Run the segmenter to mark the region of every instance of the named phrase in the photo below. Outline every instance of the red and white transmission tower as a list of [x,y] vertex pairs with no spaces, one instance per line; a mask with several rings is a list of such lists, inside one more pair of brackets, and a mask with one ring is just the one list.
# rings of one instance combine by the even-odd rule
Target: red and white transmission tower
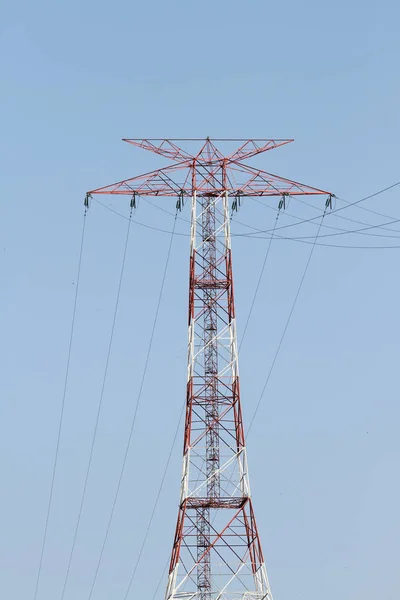
[[192,154],[176,144],[187,140],[125,140],[130,143],[173,160],[173,165],[89,192],[86,201],[94,194],[122,194],[131,197],[131,205],[135,205],[136,196],[176,196],[179,209],[186,197],[191,198],[191,214],[187,385],[182,477],[178,516],[169,569],[165,600],[269,600],[271,596],[250,490],[240,396],[229,212],[229,197],[237,205],[243,196],[274,196],[284,200],[286,196],[325,195],[329,193],[254,168],[242,162],[253,156],[288,143],[294,140],[229,140],[240,142],[239,148],[225,157],[215,143],[228,140],[207,140],[188,140],[202,142],[198,154]]

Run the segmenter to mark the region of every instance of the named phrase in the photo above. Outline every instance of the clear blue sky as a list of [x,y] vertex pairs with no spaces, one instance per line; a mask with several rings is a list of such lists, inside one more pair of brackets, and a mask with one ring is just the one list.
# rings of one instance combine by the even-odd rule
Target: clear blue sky
[[[257,163],[274,172],[329,190],[351,202],[399,180],[399,5],[395,0],[318,3],[207,0],[203,2],[48,2],[3,3],[0,28],[2,197],[0,205],[1,308],[0,449],[0,597],[9,600],[33,600],[56,438],[68,344],[85,191],[152,169],[158,161],[118,141],[123,137],[295,137],[296,143],[268,154]],[[256,513],[275,600],[398,600],[400,522],[398,360],[400,327],[398,314],[400,250],[347,250],[317,247],[266,396],[249,439],[250,473]],[[127,221],[94,204],[89,211],[64,426],[38,600],[59,600],[75,525],[105,361]],[[156,494],[185,393],[188,238],[178,235],[173,243],[171,261],[131,452],[93,600],[123,600]],[[140,382],[169,236],[133,225],[111,360],[92,471],[65,600],[86,600],[104,533]],[[250,421],[310,249],[305,243],[275,242],[241,354],[242,391],[246,423]],[[130,598],[151,599],[171,549],[179,491],[181,442],[179,438]],[[239,334],[243,328],[267,244],[266,240],[233,239]],[[273,212],[247,200],[236,219],[266,229],[272,226]],[[369,208],[400,219],[400,188],[364,204]],[[170,230],[173,218],[141,202],[135,219]],[[353,219],[376,224],[386,219],[354,207],[342,213]],[[369,244],[377,241],[361,235],[335,239],[336,244]],[[306,217],[316,211],[291,203],[291,213]],[[291,235],[313,235],[316,227],[291,228]],[[111,206],[127,216],[127,203],[116,198]],[[331,216],[332,227],[359,227]],[[173,200],[158,201],[173,212]],[[179,221],[178,232],[186,232],[187,223]],[[164,580],[156,599],[164,598]]]

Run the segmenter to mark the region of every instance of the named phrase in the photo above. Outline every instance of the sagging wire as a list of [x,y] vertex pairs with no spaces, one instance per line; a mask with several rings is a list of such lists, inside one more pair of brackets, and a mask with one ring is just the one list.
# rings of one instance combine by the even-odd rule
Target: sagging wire
[[[257,235],[261,233],[271,233],[271,229],[265,231],[238,221],[236,222],[254,231],[254,233],[232,233],[232,237],[243,237],[249,239],[271,239],[266,235]],[[319,241],[316,245],[330,248],[357,249],[395,249],[400,247],[395,245],[385,246],[366,246],[330,244],[324,244]],[[341,230],[340,228],[323,225],[326,228],[342,231],[342,235],[357,233],[373,237],[397,238],[400,236],[391,236],[375,234],[369,234],[360,229],[356,230]],[[275,233],[275,238],[281,240],[313,245],[313,241],[307,241],[315,236],[291,237],[279,235]],[[170,235],[171,231],[155,227],[135,220],[135,225],[159,232]],[[121,218],[129,219],[124,215],[104,204],[95,198],[95,200],[98,204]],[[306,223],[313,223],[315,219],[321,218],[319,216],[309,219],[299,219],[300,222],[284,226],[284,228],[297,226]],[[399,230],[390,229],[381,224],[368,226],[366,229],[370,229],[374,228],[400,232]],[[189,233],[175,232],[175,235],[189,237]],[[331,214],[336,215],[336,212],[348,207],[342,207],[332,210]],[[395,186],[388,187],[372,195],[374,196]],[[351,219],[347,219],[360,224],[364,223]],[[393,219],[390,223],[398,222],[398,219]],[[164,212],[168,212],[160,207],[156,207]],[[326,236],[319,235],[319,239]],[[343,218],[340,214],[338,217]]]
[[[336,200],[340,199],[335,196],[333,199],[333,206],[332,213],[334,217],[354,223],[384,230],[400,234],[400,230],[387,227],[383,224],[375,225],[341,215],[342,214],[336,215]],[[338,227],[325,224],[323,226],[324,229],[329,229],[341,232],[341,235],[358,233],[362,232],[364,235],[368,235],[372,237],[382,237],[395,238],[399,239],[400,235],[392,236],[385,234],[369,234],[361,229],[345,229]],[[323,212],[323,208],[321,209],[309,203],[298,197],[297,196],[296,201],[319,211]],[[287,212],[287,215],[299,221],[299,223],[292,224],[292,226],[300,225],[304,222],[302,218]],[[274,208],[255,198],[254,199],[256,202],[265,208],[275,210]],[[261,230],[244,223],[240,224],[259,233]],[[313,222],[310,223],[318,227],[318,223]],[[320,235],[320,238],[325,236]],[[305,239],[303,238],[295,238],[298,239]],[[312,238],[315,236],[309,236]]]
[[[170,212],[169,210],[165,209],[161,206],[150,201],[148,197],[145,198],[147,204],[160,211],[171,216],[174,216],[174,213]],[[190,219],[188,219],[182,216],[179,216],[176,218],[187,223],[190,223]],[[177,232],[176,235],[178,235]]]
[[67,390],[68,386],[71,356],[74,336],[76,315],[80,282],[83,253],[86,224],[86,218],[89,205],[89,198],[87,194],[84,203],[84,212],[79,254],[75,292],[69,341],[66,366],[62,396],[60,417],[59,421],[56,445],[55,456],[53,465],[49,496],[43,538],[41,548],[39,564],[33,599],[36,600],[38,592],[43,563],[43,560],[47,537],[49,521],[51,510],[59,455],[61,436],[63,425]]
[[155,600],[156,597],[160,587],[163,581],[167,571],[168,567],[168,566],[170,563],[170,559],[168,559],[165,565],[164,569],[160,578],[158,582],[157,587],[152,597],[152,600]]
[[260,406],[269,382],[283,343],[285,337],[294,312],[296,304],[298,299],[307,273],[315,248],[325,215],[327,214],[328,209],[332,210],[332,194],[327,199],[325,205],[324,213],[322,214],[318,229],[305,266],[304,270],[297,289],[289,314],[280,339],[273,359],[265,382],[262,389],[260,396],[253,414],[248,428],[247,429],[247,438],[249,434]]
[[112,505],[111,510],[104,537],[99,557],[97,563],[94,576],[91,585],[88,600],[91,600],[103,557],[116,507],[117,502],[131,444],[132,438],[145,381],[156,328],[162,298],[164,289],[174,236],[177,219],[177,212],[174,218],[174,222],[171,234],[165,265],[154,318],[150,337],[143,371],[137,399],[132,417],[131,425],[122,464]]
[[[133,212],[136,207],[136,197],[134,195],[130,203],[130,212],[123,253],[119,279],[113,316],[108,346],[102,384],[97,410],[96,417],[89,454],[89,458],[85,476],[84,482],[75,529],[73,539],[61,595],[61,600],[64,599],[73,558],[78,534],[86,495],[89,478],[91,471],[94,450],[97,438],[99,422],[103,405],[104,396],[111,354],[118,311],[126,260]],[[87,195],[85,202],[85,206],[89,206],[89,195]]]
[[[400,181],[371,194],[356,201],[348,202],[347,205],[331,210],[331,214],[336,214],[339,212],[352,206],[357,206],[361,203],[372,198],[377,196],[394,188],[400,185]],[[308,223],[316,220],[320,217],[318,216],[303,220],[301,223]],[[380,227],[383,225],[387,225],[399,221],[399,219],[393,219],[391,222],[371,227],[369,228]],[[278,228],[280,229],[284,229],[295,226],[301,224],[299,223],[295,224],[291,224]],[[235,234],[238,236],[242,235],[248,237],[252,236],[252,234]],[[269,230],[259,230],[259,233],[269,233]],[[332,205],[332,199],[337,197],[332,194],[330,196]],[[362,230],[356,230],[348,233],[355,233]]]
[[129,594],[145,547],[151,527],[153,521],[160,497],[169,466],[177,438],[180,428],[180,426],[186,405],[186,400],[182,407],[178,422],[165,466],[163,474],[152,510],[151,515],[146,530],[134,567],[124,598],[124,600],[127,600]]
[[258,293],[263,276],[270,252],[272,243],[274,236],[275,230],[277,226],[279,217],[282,209],[285,210],[286,206],[286,201],[285,194],[279,202],[278,207],[278,211],[275,220],[274,225],[264,258],[262,266],[257,283],[254,295],[251,304],[239,345],[239,353],[241,348],[246,334]]
[[[399,181],[385,188],[373,193],[366,197],[358,201],[354,202],[350,202],[344,199],[339,197],[338,199],[345,203],[347,206],[341,208],[336,210],[343,210],[343,209],[354,205],[377,196],[396,187],[400,185],[400,181]],[[363,206],[358,206],[359,209],[374,214],[378,215],[384,218],[392,219],[392,217],[376,211]]]
[[[365,246],[338,244],[328,244],[317,242],[316,245],[321,247],[343,249],[372,250],[383,249],[387,250],[392,249],[399,249],[400,246],[396,245],[384,246]],[[247,239],[258,239],[269,240],[270,237],[263,235],[257,235],[257,232],[263,232],[255,227],[237,221],[237,223],[254,230],[255,234],[239,233],[232,233],[232,237],[241,237]],[[291,237],[279,235],[275,233],[275,240],[294,242],[304,244],[313,245],[314,242],[309,240],[296,237]],[[172,231],[155,227],[135,220],[134,224],[147,229],[170,235]],[[100,206],[121,218],[128,219],[128,217],[122,214],[94,198],[94,199]],[[175,236],[190,237],[190,234],[175,231]],[[310,218],[306,220],[302,220],[292,226],[299,225],[306,222],[310,222]],[[347,230],[343,233],[349,234],[354,233],[359,230]],[[376,228],[382,228],[382,225],[377,225]],[[320,234],[319,239],[323,238]],[[388,236],[378,236],[381,237],[390,237]],[[320,214],[319,216],[315,218],[320,218]]]

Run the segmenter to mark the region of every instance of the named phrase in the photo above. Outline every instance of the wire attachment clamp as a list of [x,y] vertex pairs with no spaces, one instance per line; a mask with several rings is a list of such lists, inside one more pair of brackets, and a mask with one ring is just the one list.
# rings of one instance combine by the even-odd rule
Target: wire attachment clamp
[[333,194],[330,194],[327,199],[325,203],[325,211],[329,208],[331,211],[332,209],[332,199],[337,197]]
[[181,189],[179,193],[178,198],[176,204],[176,211],[179,212],[177,211],[181,212],[184,205],[185,193],[183,189]]
[[138,194],[135,190],[130,201],[130,206],[131,210],[136,209],[137,207],[137,201],[136,201]]
[[89,192],[87,193],[86,193],[84,201],[85,213],[88,210],[90,205],[89,202],[92,198],[92,196]]
[[242,204],[243,192],[239,189],[236,193],[232,202],[231,209],[231,214],[232,216],[234,212],[238,212]]
[[278,204],[278,210],[281,211],[282,209],[285,210],[287,206],[287,202],[286,200],[289,196],[289,194],[287,193],[282,193],[282,196]]

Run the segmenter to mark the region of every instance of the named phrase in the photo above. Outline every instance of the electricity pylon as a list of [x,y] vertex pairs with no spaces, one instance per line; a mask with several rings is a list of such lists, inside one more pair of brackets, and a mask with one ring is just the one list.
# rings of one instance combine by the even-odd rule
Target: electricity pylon
[[[244,197],[278,197],[282,207],[289,196],[331,195],[326,192],[266,172],[247,165],[245,161],[256,155],[288,143],[294,140],[207,140],[124,140],[134,145],[171,159],[174,163],[164,168],[88,192],[86,202],[95,194],[128,195],[134,207],[138,196],[177,197],[177,208],[181,208],[186,198],[191,200],[187,383],[182,475],[178,515],[170,563],[165,600],[268,600],[272,599],[251,496],[241,407],[230,229],[230,198],[235,209]],[[240,142],[239,148],[225,157],[217,147],[218,142]],[[176,142],[200,142],[200,150],[194,155]]]

